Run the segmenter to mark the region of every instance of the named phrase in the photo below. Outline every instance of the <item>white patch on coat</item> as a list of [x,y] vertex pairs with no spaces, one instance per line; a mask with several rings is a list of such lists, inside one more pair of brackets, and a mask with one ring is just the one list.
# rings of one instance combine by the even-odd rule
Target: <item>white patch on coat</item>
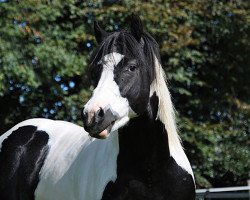
[[90,113],[91,113],[95,112],[97,107],[101,107],[103,108],[107,106],[110,106],[111,110],[118,114],[119,115],[119,119],[117,120],[113,126],[111,131],[115,131],[116,130],[127,123],[128,122],[131,108],[130,109],[129,103],[127,99],[121,96],[120,92],[119,87],[115,81],[114,78],[114,72],[115,66],[117,66],[119,62],[123,59],[124,55],[114,52],[111,53],[106,55],[105,55],[101,61],[103,69],[102,72],[100,79],[96,88],[94,89],[93,94],[89,101],[86,103],[84,111]]
[[87,132],[81,127],[68,122],[43,119],[31,119],[18,124],[0,137],[0,146],[4,139],[8,137],[12,132],[22,126],[29,125],[37,126],[39,130],[45,131],[49,136],[48,147],[49,145],[49,151],[40,173],[40,179],[35,194],[35,199],[38,200],[70,200],[100,200],[102,197],[104,189],[109,181],[115,181],[117,177],[117,156],[119,151],[118,134],[112,134],[105,140],[94,139],[89,137]]
[[171,100],[171,96],[166,83],[166,77],[161,65],[156,57],[155,58],[155,71],[156,77],[152,84],[151,83],[150,96],[151,94],[152,96],[155,91],[159,99],[159,107],[158,111],[157,118],[159,118],[164,125],[167,132],[168,138],[169,148],[171,156],[173,157],[177,164],[187,171],[188,173],[192,175],[192,176],[194,180],[194,177],[192,169],[188,159],[183,149],[180,137],[179,137],[176,125],[175,118],[175,112],[174,107]]

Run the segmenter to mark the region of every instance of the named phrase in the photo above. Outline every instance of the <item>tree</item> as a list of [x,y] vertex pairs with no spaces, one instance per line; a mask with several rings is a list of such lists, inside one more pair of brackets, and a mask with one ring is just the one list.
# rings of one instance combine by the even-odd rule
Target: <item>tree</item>
[[170,87],[178,114],[180,131],[185,147],[194,169],[197,183],[199,187],[236,185],[244,185],[249,175],[250,157],[249,146],[250,120],[250,80],[248,76],[250,71],[249,46],[249,3],[243,0],[233,1],[196,0],[184,1],[165,0],[135,1],[126,0],[122,1],[107,0],[85,1],[78,0],[52,1],[36,0],[10,1],[4,0],[0,4],[0,45],[0,114],[1,132],[5,131],[18,122],[33,117],[43,117],[70,121],[82,125],[80,118],[80,111],[90,94],[92,86],[87,77],[87,64],[90,53],[96,44],[93,36],[92,27],[93,20],[97,20],[109,31],[116,30],[127,26],[127,18],[133,12],[140,14],[146,28],[156,39],[160,46],[162,61],[170,83]]

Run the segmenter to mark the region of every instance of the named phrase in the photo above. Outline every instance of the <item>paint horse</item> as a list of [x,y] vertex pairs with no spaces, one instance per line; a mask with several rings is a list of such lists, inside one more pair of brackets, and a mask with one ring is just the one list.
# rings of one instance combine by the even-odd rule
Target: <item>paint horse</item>
[[45,119],[32,119],[19,123],[0,137],[0,200],[120,200],[194,200],[195,189],[193,173],[189,162],[184,152],[176,129],[174,111],[169,91],[165,82],[164,73],[161,66],[158,46],[155,40],[143,28],[142,22],[138,16],[132,15],[131,20],[131,26],[129,30],[122,30],[118,32],[106,32],[96,23],[94,24],[95,36],[100,46],[93,53],[89,64],[93,82],[96,86],[90,99],[86,104],[82,112],[84,128],[68,122]]

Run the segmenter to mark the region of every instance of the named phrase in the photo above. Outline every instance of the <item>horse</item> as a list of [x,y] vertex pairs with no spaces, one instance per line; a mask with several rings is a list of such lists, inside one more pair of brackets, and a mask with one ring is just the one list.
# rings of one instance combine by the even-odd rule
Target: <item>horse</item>
[[105,31],[98,23],[94,21],[94,31],[98,46],[91,56],[89,63],[89,70],[92,82],[95,87],[89,100],[81,111],[82,115],[83,127],[68,122],[37,118],[24,121],[16,125],[0,137],[0,200],[7,200],[191,200],[195,199],[195,185],[194,176],[190,164],[184,151],[177,130],[175,120],[175,113],[161,63],[158,44],[150,34],[145,31],[141,19],[136,15],[132,15],[130,19],[130,28],[112,32]]

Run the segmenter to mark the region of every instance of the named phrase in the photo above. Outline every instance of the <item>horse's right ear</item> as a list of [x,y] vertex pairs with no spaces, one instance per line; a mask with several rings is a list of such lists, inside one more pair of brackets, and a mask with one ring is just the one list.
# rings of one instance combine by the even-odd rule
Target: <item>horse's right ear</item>
[[141,20],[139,16],[134,14],[132,14],[130,18],[131,19],[131,23],[130,27],[132,35],[133,35],[138,42],[140,42],[143,32],[143,25]]
[[100,27],[97,21],[94,21],[94,32],[97,43],[101,43],[107,36],[108,34],[105,30]]

